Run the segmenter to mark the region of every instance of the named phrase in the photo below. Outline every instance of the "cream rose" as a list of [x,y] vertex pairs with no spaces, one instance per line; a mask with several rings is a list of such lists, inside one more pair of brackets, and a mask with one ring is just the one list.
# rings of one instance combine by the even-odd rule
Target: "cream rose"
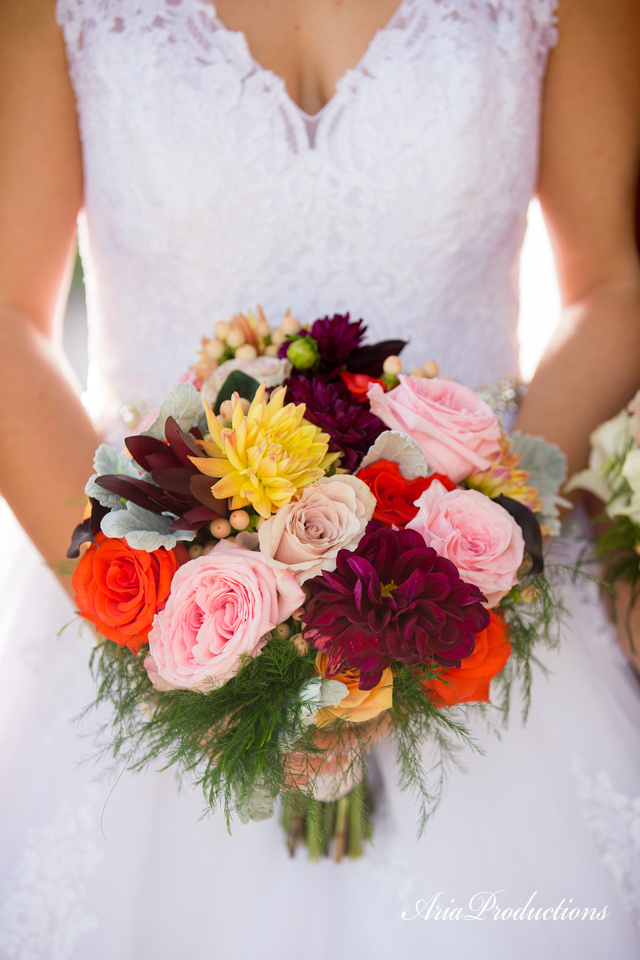
[[338,475],[330,478],[324,477],[305,489],[298,500],[281,508],[259,528],[260,549],[270,567],[291,570],[300,584],[324,570],[335,570],[338,551],[342,549],[354,550],[364,534],[368,521],[372,518],[376,503],[375,497],[364,482],[351,475]]

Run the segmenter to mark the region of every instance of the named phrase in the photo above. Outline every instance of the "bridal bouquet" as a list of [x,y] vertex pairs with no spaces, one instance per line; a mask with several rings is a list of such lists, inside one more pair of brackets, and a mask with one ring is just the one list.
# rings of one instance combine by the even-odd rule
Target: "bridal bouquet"
[[[567,490],[583,489],[596,495],[604,505],[604,531],[597,539],[597,554],[604,563],[604,578],[610,585],[620,580],[631,585],[630,613],[640,594],[640,392],[627,406],[614,417],[598,426],[590,438],[591,449],[588,468],[574,475],[567,485]],[[629,629],[629,638],[633,649],[633,638]]]
[[[92,655],[100,701],[114,708],[106,750],[133,769],[163,759],[200,782],[210,808],[219,803],[242,820],[270,817],[279,797],[291,850],[302,837],[315,857],[334,841],[335,853],[359,854],[367,828],[366,754],[377,740],[388,735],[396,746],[402,785],[418,793],[422,821],[436,803],[446,760],[470,739],[460,704],[494,702],[506,710],[510,683],[517,676],[527,692],[535,644],[552,641],[557,610],[543,568],[541,531],[557,534],[558,490],[564,479],[564,457],[539,438],[506,434],[491,407],[468,387],[440,377],[433,360],[403,376],[400,340],[364,345],[365,326],[342,315],[318,320],[307,330],[288,314],[274,331],[260,312],[217,324],[215,337],[204,340],[198,361],[141,432],[126,439],[126,453],[100,445],[86,490],[91,507],[73,537],[70,556],[82,554],[73,577],[79,611],[104,638]],[[428,739],[441,749],[437,770],[423,771],[420,752]]]

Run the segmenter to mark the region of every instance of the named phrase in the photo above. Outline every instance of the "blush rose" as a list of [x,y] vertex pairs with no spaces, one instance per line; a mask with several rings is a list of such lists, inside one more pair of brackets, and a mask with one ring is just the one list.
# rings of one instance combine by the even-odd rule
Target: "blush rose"
[[458,489],[450,492],[437,480],[416,501],[419,509],[415,518],[407,524],[407,529],[412,529],[421,534],[427,544],[441,556],[453,562],[463,580],[478,587],[485,596],[489,607],[495,606],[517,581],[517,572],[523,560],[525,544],[520,528],[508,512],[479,491]]
[[400,377],[400,384],[386,394],[378,384],[371,384],[368,393],[371,411],[390,428],[409,434],[421,447],[430,466],[438,473],[444,474],[456,483],[476,472],[486,470],[490,465],[489,457],[499,451],[501,429],[497,418],[489,406],[469,388],[452,380]]
[[292,571],[300,584],[324,570],[335,570],[337,552],[342,549],[353,550],[362,538],[376,506],[375,498],[364,481],[350,475],[338,475],[330,478],[324,477],[305,489],[298,500],[283,507],[262,524],[259,531],[260,549],[270,567]]
[[152,680],[157,688],[159,678],[175,687],[204,691],[227,680],[236,673],[243,655],[256,656],[267,641],[269,632],[286,619],[305,601],[305,594],[291,573],[269,569],[262,554],[222,541],[209,554],[187,562],[174,578],[171,594],[164,610],[155,619],[149,637],[150,667],[156,675]]

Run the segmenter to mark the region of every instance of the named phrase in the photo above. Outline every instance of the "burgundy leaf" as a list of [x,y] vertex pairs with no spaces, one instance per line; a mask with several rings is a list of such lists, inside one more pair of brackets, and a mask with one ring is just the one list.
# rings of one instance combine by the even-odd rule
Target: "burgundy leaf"
[[147,469],[151,472],[158,470],[165,470],[173,468],[183,469],[178,459],[169,447],[165,447],[165,451],[161,453],[155,453],[147,456],[146,461],[148,465]]
[[105,489],[150,511],[159,514],[164,511],[175,512],[173,499],[168,495],[158,488],[142,480],[121,475],[106,475],[96,478],[96,482]]
[[140,435],[136,435],[125,438],[125,444],[135,462],[141,466],[144,470],[149,470],[147,463],[147,457],[153,454],[168,452],[168,448],[166,444],[155,438]]
[[190,478],[190,489],[194,498],[215,512],[217,516],[227,517],[229,512],[227,499],[219,499],[214,496],[211,491],[212,485],[212,479],[199,473],[197,473]]
[[[151,472],[152,480],[162,489],[186,498],[190,501],[192,498],[192,492],[190,488],[190,474],[183,466],[172,466],[171,468],[165,469],[153,469]],[[197,468],[193,468],[195,473]]]
[[387,357],[400,354],[406,345],[406,341],[398,340],[385,340],[377,343],[356,348],[349,355],[346,361],[347,370],[352,373],[361,373],[376,378],[382,377],[383,371],[383,363]]
[[168,417],[165,427],[165,435],[172,451],[183,466],[191,468],[190,456],[202,457],[202,451],[196,444],[192,436],[181,429],[173,417]]
[[196,531],[208,523],[217,518],[217,514],[213,511],[203,505],[199,505],[189,510],[171,524],[169,529],[174,530],[188,529]]

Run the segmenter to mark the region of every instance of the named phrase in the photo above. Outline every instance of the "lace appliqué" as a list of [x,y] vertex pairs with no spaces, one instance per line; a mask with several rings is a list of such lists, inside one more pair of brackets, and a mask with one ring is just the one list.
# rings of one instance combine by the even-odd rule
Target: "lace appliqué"
[[540,86],[553,28],[554,0],[403,0],[385,27],[378,31],[359,63],[338,82],[335,94],[316,118],[308,117],[288,96],[282,78],[255,63],[243,34],[223,27],[210,0],[58,0],[57,14],[66,38],[69,67],[77,98],[83,147],[85,207],[79,231],[87,284],[90,362],[87,404],[100,429],[116,445],[122,438],[121,408],[127,404],[156,406],[193,361],[200,339],[219,320],[261,302],[268,318],[289,308],[303,323],[335,311],[365,318],[372,341],[392,335],[411,341],[403,355],[408,369],[433,356],[445,374],[473,386],[496,380],[517,366],[518,257],[526,225],[526,210],[537,179]]
[[98,925],[98,918],[88,911],[86,880],[95,870],[105,855],[92,837],[97,829],[97,812],[91,800],[74,807],[66,800],[61,800],[52,819],[43,826],[28,831],[25,846],[11,881],[5,886],[0,923],[0,948],[3,956],[25,960],[66,960],[71,956],[79,938]]
[[611,874],[625,906],[640,930],[640,795],[633,797],[615,788],[608,773],[603,770],[592,776],[585,773],[579,760],[574,757],[572,768],[576,780],[582,811],[591,833],[600,849],[603,863]]

